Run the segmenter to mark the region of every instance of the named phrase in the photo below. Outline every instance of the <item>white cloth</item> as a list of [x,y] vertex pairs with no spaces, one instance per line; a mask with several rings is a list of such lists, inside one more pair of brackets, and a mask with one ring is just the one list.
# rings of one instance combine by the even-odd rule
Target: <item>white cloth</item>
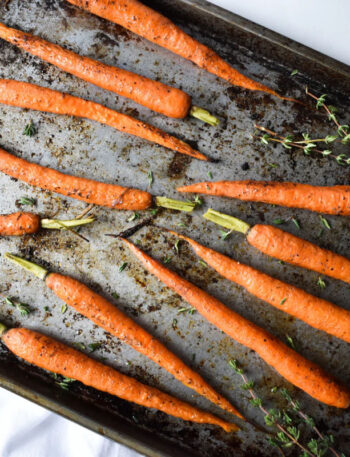
[[0,457],[77,457],[81,456],[88,457],[141,457],[141,455],[123,446],[119,445],[49,411],[3,389],[0,389]]
[[[86,457],[139,457],[139,454],[106,439],[23,399],[0,389],[0,457],[76,457],[82,455]],[[349,32],[348,19],[350,15],[350,0],[245,0],[212,0],[212,2],[271,29],[346,63],[350,65],[350,48],[348,42]]]

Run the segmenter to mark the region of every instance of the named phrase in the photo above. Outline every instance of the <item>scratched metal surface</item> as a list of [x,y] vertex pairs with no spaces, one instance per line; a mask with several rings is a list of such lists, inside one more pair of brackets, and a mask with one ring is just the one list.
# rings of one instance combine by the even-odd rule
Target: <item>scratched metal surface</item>
[[[176,56],[118,27],[57,0],[23,2],[12,0],[0,3],[0,18],[5,23],[36,34],[88,56],[125,68],[182,88],[193,96],[194,103],[207,108],[221,117],[220,127],[215,128],[201,124],[194,119],[178,120],[167,119],[131,102],[81,81],[1,41],[0,46],[0,76],[36,83],[93,100],[137,117],[193,142],[203,151],[220,162],[210,164],[193,160],[90,121],[0,106],[0,146],[36,163],[95,179],[148,189],[147,171],[153,171],[152,194],[176,197],[175,186],[207,179],[210,171],[215,179],[259,179],[288,180],[318,184],[349,184],[349,171],[329,160],[310,157],[278,147],[264,147],[251,138],[254,122],[285,132],[307,132],[318,136],[330,132],[330,125],[323,115],[266,96],[237,89]],[[255,354],[231,340],[197,314],[177,313],[186,304],[146,272],[120,243],[103,235],[133,226],[128,220],[133,213],[96,208],[98,222],[81,230],[91,243],[85,242],[69,233],[46,231],[20,238],[3,238],[0,242],[0,291],[31,305],[33,311],[26,319],[2,302],[0,316],[8,325],[22,325],[42,331],[70,344],[100,342],[102,346],[93,356],[139,379],[222,416],[222,412],[176,381],[163,370],[70,309],[62,313],[62,303],[39,281],[4,261],[3,254],[8,251],[36,260],[52,269],[78,278],[106,296],[196,369],[245,413],[248,418],[263,426],[262,416],[248,404],[248,394],[239,389],[241,382],[226,364],[230,358],[238,359],[268,406],[284,406],[278,395],[270,392],[272,386],[287,386],[308,412],[316,417],[321,429],[331,432],[344,450],[350,447],[348,430],[350,414],[321,405],[285,382]],[[267,445],[264,434],[245,424],[237,435],[228,435],[214,427],[198,426],[97,393],[78,384],[73,385],[68,393],[58,388],[50,377],[16,360],[1,347],[1,384],[99,432],[135,448],[147,455],[270,456],[274,451]],[[158,213],[156,223],[174,229],[182,221],[188,228],[177,228],[209,246],[349,309],[349,286],[327,278],[324,291],[317,288],[317,274],[280,264],[256,251],[238,234],[222,242],[218,228],[200,218],[208,206],[243,218],[252,224],[296,217],[302,226],[299,232],[291,221],[282,228],[342,254],[349,255],[349,220],[341,217],[328,217],[332,231],[323,230],[317,213],[205,197],[204,205],[190,216],[164,210]],[[267,31],[265,39],[257,33],[246,45],[254,44],[256,52],[237,43],[250,36],[238,18],[229,14],[220,19],[221,10],[188,0],[173,2],[160,0],[155,3],[194,36],[213,47],[240,70],[285,93],[299,97],[307,83],[316,91],[331,93],[333,102],[341,109],[339,115],[346,124],[347,99],[330,73],[319,73],[323,82],[314,81],[312,72],[318,66],[306,65],[307,58],[279,49],[282,57],[274,61]],[[349,349],[345,343],[317,331],[260,301],[203,266],[185,244],[180,244],[179,255],[174,250],[175,239],[155,229],[145,228],[132,238],[156,258],[172,257],[169,266],[222,300],[225,304],[283,339],[290,335],[301,353],[320,364],[346,383],[350,382]],[[0,213],[16,211],[16,199],[24,195],[36,198],[35,211],[44,216],[72,218],[86,206],[73,200],[37,190],[1,174],[0,179]],[[31,138],[22,135],[23,129],[31,119],[38,128],[38,134]],[[289,72],[297,65],[308,70],[292,78]],[[284,66],[283,58],[293,60],[293,66]],[[128,267],[120,273],[119,268],[125,261]],[[117,300],[111,297],[113,291],[120,296]]]

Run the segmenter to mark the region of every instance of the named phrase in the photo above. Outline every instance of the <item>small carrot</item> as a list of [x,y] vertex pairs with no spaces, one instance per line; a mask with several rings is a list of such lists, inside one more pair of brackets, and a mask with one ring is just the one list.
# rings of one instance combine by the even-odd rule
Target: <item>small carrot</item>
[[136,136],[186,155],[202,160],[209,160],[206,156],[195,150],[188,144],[183,141],[178,139],[155,127],[124,114],[115,111],[97,103],[30,83],[13,80],[4,79],[0,79],[0,103],[23,108],[53,113],[85,118],[102,123],[123,132]]
[[153,274],[167,286],[177,293],[200,313],[210,322],[238,342],[257,352],[264,361],[271,366],[291,383],[303,390],[316,399],[328,405],[346,408],[350,405],[350,392],[347,388],[336,381],[316,364],[308,360],[283,343],[273,335],[226,307],[223,303],[167,268],[162,264],[146,254],[136,246],[126,239],[122,238],[123,242],[129,247],[131,251],[149,272]]
[[292,100],[280,96],[273,90],[268,87],[245,76],[232,67],[226,62],[214,51],[188,35],[166,17],[136,0],[117,0],[113,1],[107,0],[66,0],[70,3],[88,11],[93,14],[118,24],[156,44],[165,48],[182,57],[191,61],[207,71],[212,73],[236,86],[255,91],[262,91],[273,95],[283,99]]
[[38,232],[40,228],[49,229],[68,229],[79,226],[88,224],[93,222],[94,218],[66,220],[42,219],[36,214],[25,212],[18,212],[6,215],[0,215],[0,236],[17,236],[27,234],[32,234]]
[[350,261],[346,258],[293,235],[273,226],[258,224],[252,227],[243,221],[234,217],[209,209],[203,217],[213,222],[223,226],[231,230],[238,231],[246,235],[247,241],[253,246],[265,254],[278,259],[303,268],[315,271],[321,274],[350,283]]
[[242,415],[223,397],[216,392],[202,377],[189,367],[179,358],[154,337],[103,297],[96,293],[80,282],[70,277],[55,273],[51,273],[45,269],[33,263],[19,257],[6,253],[6,258],[26,269],[41,279],[58,297],[77,311],[108,332],[115,336],[165,369],[181,382],[212,402],[243,419]]
[[229,423],[211,414],[196,408],[188,403],[180,400],[157,389],[139,382],[133,378],[120,373],[116,370],[91,358],[84,354],[50,337],[35,331],[24,328],[16,328],[8,329],[0,322],[0,330],[1,340],[13,354],[31,364],[54,373],[79,381],[85,385],[110,394],[131,402],[150,408],[154,408],[173,416],[187,421],[217,425],[221,427],[227,432],[235,431],[239,428],[235,424]]
[[177,188],[179,192],[192,192],[224,197],[234,198],[246,201],[255,201],[295,208],[307,209],[313,211],[321,213],[341,215],[350,215],[350,186],[343,185],[331,186],[314,186],[307,184],[284,182],[258,181],[246,180],[244,181],[232,181],[202,182]]
[[0,22],[0,38],[4,39],[22,49],[58,67],[63,70],[104,89],[109,90],[128,98],[152,110],[170,117],[183,118],[190,114],[212,125],[218,125],[218,119],[211,115],[207,111],[195,106],[191,107],[192,101],[190,96],[183,91],[125,70],[107,65],[87,57],[84,57],[38,37],[7,26]]
[[226,278],[243,287],[253,295],[275,307],[305,322],[313,327],[328,333],[350,343],[350,313],[348,310],[341,308],[330,302],[314,296],[294,286],[274,278],[255,269],[249,266],[236,261],[222,254],[202,245],[188,237],[169,230],[170,233],[188,242],[198,256],[221,275]]
[[0,148],[0,171],[12,177],[25,182],[33,186],[48,190],[86,202],[117,209],[140,210],[148,208],[152,205],[152,196],[150,193],[136,189],[98,182],[93,180],[67,175],[52,169],[31,163],[23,159],[16,157],[4,150]]

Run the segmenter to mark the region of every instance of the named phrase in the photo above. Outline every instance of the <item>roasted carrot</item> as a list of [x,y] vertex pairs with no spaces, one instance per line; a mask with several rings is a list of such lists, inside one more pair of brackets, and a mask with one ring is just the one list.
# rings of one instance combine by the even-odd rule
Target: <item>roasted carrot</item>
[[252,227],[243,221],[234,217],[209,209],[203,217],[226,228],[244,233],[248,242],[253,246],[262,252],[270,256],[297,266],[317,272],[350,283],[350,261],[346,258],[293,235],[278,228],[269,225],[257,224]]
[[94,221],[94,218],[66,220],[42,219],[36,214],[25,212],[18,212],[6,215],[0,215],[0,236],[17,236],[27,234],[32,234],[38,232],[40,228],[51,229],[68,229],[70,228],[88,224]]
[[260,91],[271,94],[280,98],[283,98],[270,88],[245,76],[239,72],[222,59],[218,54],[208,47],[202,44],[187,34],[167,18],[136,0],[67,0],[72,4],[77,6],[103,18],[118,24],[156,44],[165,48],[182,57],[191,61],[207,71],[212,73],[236,86],[255,91]]
[[255,201],[295,208],[307,209],[313,211],[321,213],[341,215],[350,215],[350,186],[343,185],[331,186],[314,186],[306,184],[287,182],[255,181],[248,180],[244,181],[234,181],[202,182],[177,188],[178,192],[189,192],[207,194],[217,196],[234,198],[246,201]]
[[209,321],[236,341],[257,352],[264,361],[272,367],[290,382],[318,400],[329,405],[346,409],[350,404],[350,391],[344,386],[336,381],[316,364],[308,360],[286,345],[273,335],[226,307],[223,303],[167,268],[162,264],[146,254],[136,246],[126,239],[122,239],[147,270],[153,274],[167,286],[177,293]]
[[216,392],[202,377],[189,367],[179,358],[154,337],[103,297],[96,293],[80,282],[70,277],[55,273],[51,273],[47,270],[33,263],[19,257],[6,253],[7,258],[44,280],[46,284],[58,297],[77,311],[108,332],[115,336],[165,369],[181,382],[212,402],[243,419],[242,415],[223,397]]
[[0,103],[23,108],[59,114],[81,117],[96,121],[109,126],[126,133],[142,138],[178,152],[203,160],[208,160],[208,158],[183,141],[178,139],[155,127],[124,114],[115,111],[97,103],[29,83],[14,80],[0,79]]
[[152,197],[150,193],[132,188],[127,188],[112,184],[103,183],[79,177],[67,175],[52,169],[31,163],[23,159],[16,157],[4,150],[0,148],[0,171],[14,178],[19,179],[33,186],[48,190],[86,202],[117,209],[140,210],[148,208],[152,205]]
[[328,333],[350,343],[350,312],[330,302],[314,296],[294,286],[274,278],[255,269],[249,266],[236,261],[216,251],[202,245],[188,237],[169,230],[169,232],[182,239],[188,242],[198,256],[221,275],[226,278],[243,287],[253,295],[275,307],[305,322],[313,327]]
[[157,389],[137,381],[133,378],[120,373],[116,370],[91,358],[84,354],[52,338],[35,331],[23,328],[6,329],[4,325],[0,323],[0,333],[2,341],[12,353],[29,363],[46,370],[79,381],[85,385],[110,394],[131,402],[147,407],[156,409],[187,421],[217,425],[221,427],[227,432],[235,431],[239,428],[235,424],[229,423],[211,414],[196,408],[185,402],[180,400]]
[[183,91],[125,70],[107,65],[87,57],[81,56],[58,45],[48,42],[41,38],[4,25],[0,23],[0,38],[4,39],[31,54],[58,67],[64,71],[74,75],[90,83],[128,98],[152,110],[170,117],[183,118],[190,114],[212,125],[218,125],[218,120],[205,110],[192,105],[191,97]]
[[0,215],[0,235],[5,236],[15,236],[19,235],[36,233],[40,227],[40,216],[31,213],[23,212],[17,212],[12,214],[6,215]]

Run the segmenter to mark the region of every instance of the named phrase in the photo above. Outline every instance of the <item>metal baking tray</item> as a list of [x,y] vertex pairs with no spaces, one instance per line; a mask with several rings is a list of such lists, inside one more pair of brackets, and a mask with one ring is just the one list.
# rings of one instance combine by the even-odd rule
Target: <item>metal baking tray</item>
[[[194,160],[90,121],[0,106],[0,146],[34,162],[78,175],[148,189],[148,171],[153,171],[154,181],[151,190],[154,195],[176,196],[176,186],[208,178],[209,170],[215,179],[259,179],[288,180],[318,184],[349,184],[349,171],[329,159],[305,156],[301,152],[263,146],[251,137],[254,122],[285,132],[308,132],[313,135],[326,134],[332,127],[323,114],[259,93],[249,92],[233,87],[189,62],[113,24],[93,16],[59,0],[8,1],[0,4],[1,21],[110,64],[129,69],[184,89],[193,96],[194,103],[220,116],[222,124],[217,128],[204,125],[193,119],[179,120],[169,119],[77,79],[1,41],[0,46],[0,76],[33,82],[96,101],[149,122],[193,143],[219,163],[205,163]],[[103,346],[92,355],[124,372],[210,411],[223,415],[218,409],[183,386],[155,364],[110,336],[71,309],[62,314],[61,303],[40,281],[17,269],[2,258],[7,250],[34,259],[54,270],[74,276],[112,300],[197,370],[244,412],[249,419],[263,426],[263,418],[248,402],[248,394],[240,389],[241,382],[226,364],[230,358],[238,358],[267,406],[284,406],[279,396],[270,392],[272,386],[287,386],[306,411],[316,417],[321,429],[333,433],[340,449],[349,449],[349,413],[322,405],[285,382],[254,353],[239,345],[209,324],[198,314],[177,313],[186,304],[144,270],[121,243],[104,235],[131,227],[130,213],[97,208],[98,223],[82,229],[90,244],[67,232],[43,231],[33,236],[0,239],[0,291],[28,303],[34,309],[26,319],[2,302],[0,318],[10,325],[22,324],[54,336],[70,344],[100,342]],[[1,346],[0,355],[0,385],[93,430],[149,456],[271,456],[275,452],[266,442],[266,435],[246,423],[238,434],[226,434],[217,428],[187,423],[97,392],[75,382],[67,393],[56,385],[52,377],[19,361]],[[200,41],[209,45],[239,70],[287,95],[302,97],[306,84],[318,94],[326,92],[344,124],[349,122],[350,71],[349,67],[206,2],[197,0],[156,0],[148,3],[163,12]],[[342,254],[349,255],[349,219],[328,216],[332,229],[321,232],[320,216],[309,212],[208,197],[192,216],[164,210],[159,212],[156,220],[159,225],[180,229],[205,244],[349,309],[349,286],[327,278],[324,291],[317,288],[317,274],[280,264],[256,251],[238,234],[222,242],[217,226],[203,221],[202,212],[209,207],[246,219],[249,223],[270,222],[276,218],[298,217],[302,230],[288,222],[285,229]],[[298,321],[258,300],[202,265],[186,245],[180,243],[180,255],[175,255],[173,238],[155,229],[144,228],[133,237],[156,258],[172,257],[169,266],[219,298],[227,305],[283,339],[290,335],[301,353],[320,364],[347,384],[350,379],[349,350],[346,344]],[[71,218],[84,209],[84,204],[30,187],[6,176],[0,175],[0,213],[16,211],[16,199],[25,195],[38,200],[34,210],[42,215]],[[23,129],[31,119],[39,129],[33,138],[22,136]],[[128,267],[121,273],[118,268],[125,261]],[[295,77],[289,75],[294,68],[300,71]],[[176,227],[179,222],[186,222],[187,228]],[[113,291],[120,296],[117,300],[110,297]],[[285,455],[295,455],[294,449],[287,451]]]

